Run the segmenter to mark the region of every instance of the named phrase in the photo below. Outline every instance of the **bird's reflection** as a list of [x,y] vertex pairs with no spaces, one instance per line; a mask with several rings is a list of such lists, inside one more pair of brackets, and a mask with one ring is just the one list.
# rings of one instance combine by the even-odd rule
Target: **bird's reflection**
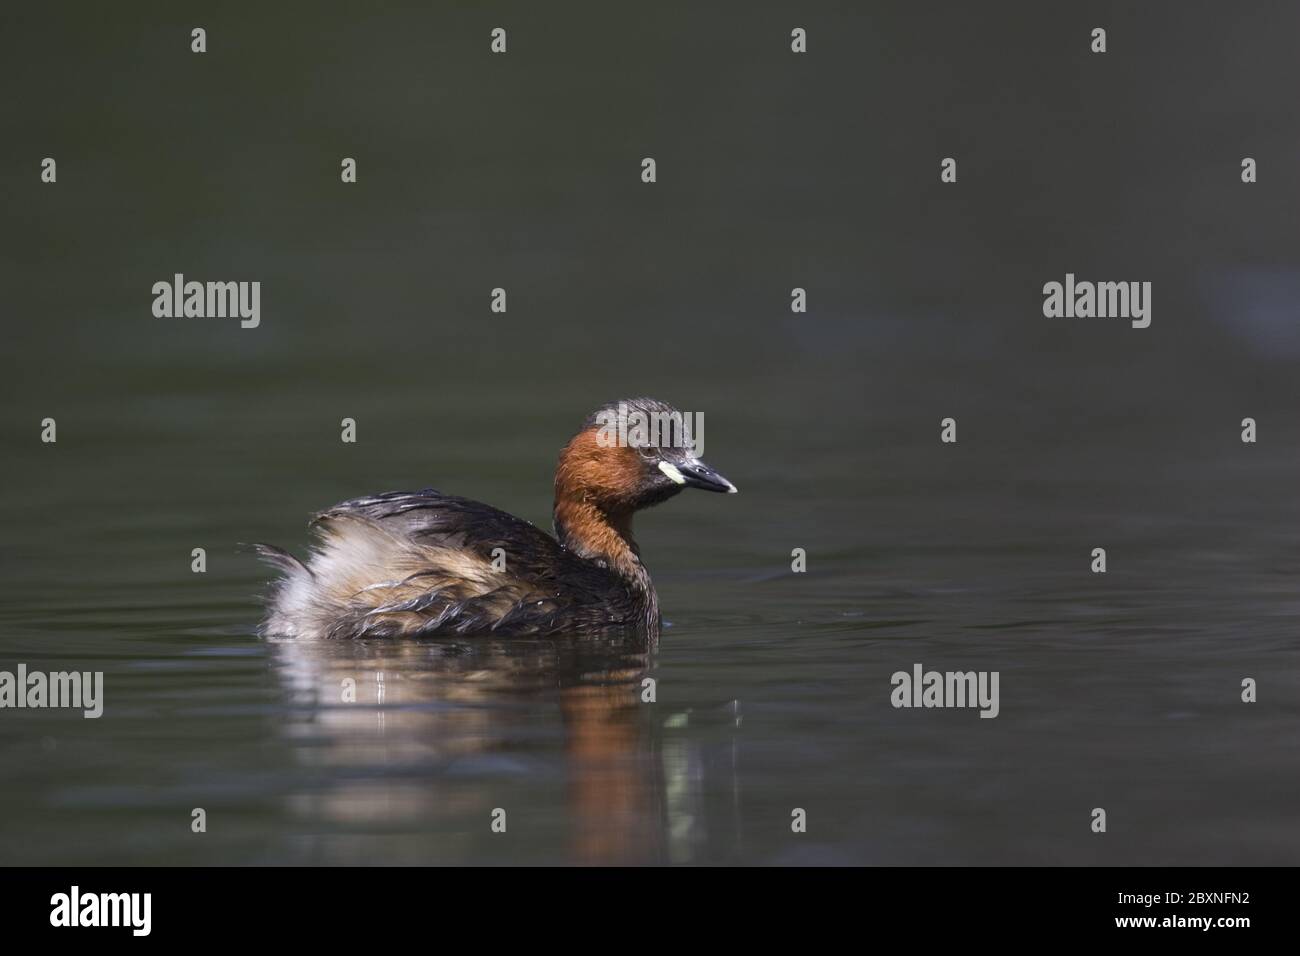
[[[299,762],[311,770],[312,786],[296,788],[290,799],[293,815],[309,822],[322,862],[351,862],[380,846],[385,858],[408,862],[570,860],[589,863],[660,862],[681,856],[669,850],[668,802],[658,741],[663,721],[647,698],[654,648],[650,639],[623,636],[561,641],[280,642],[271,647],[293,707],[285,729]],[[494,835],[488,823],[497,807],[506,809],[510,838]],[[530,839],[514,842],[521,831]]]

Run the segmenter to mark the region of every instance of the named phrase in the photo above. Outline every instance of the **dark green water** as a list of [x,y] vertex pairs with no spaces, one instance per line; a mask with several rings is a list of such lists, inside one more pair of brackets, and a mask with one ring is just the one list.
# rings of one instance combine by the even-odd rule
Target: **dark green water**
[[[232,9],[110,23],[106,12],[8,16],[5,151],[3,492],[0,496],[0,668],[103,670],[107,703],[98,721],[59,711],[0,711],[0,863],[1296,863],[1300,668],[1300,439],[1297,218],[1294,11],[1260,6],[1232,27],[1172,6],[1108,11],[1116,48],[1097,64],[1080,41],[1092,19],[1010,6],[1001,14],[813,11],[807,60],[786,54],[790,13],[776,9],[518,10],[329,15]],[[587,413],[606,400],[649,393],[706,416],[705,457],[740,487],[739,496],[685,495],[638,518],[638,538],[669,622],[658,648],[574,642],[273,643],[255,636],[266,572],[236,545],[262,539],[302,552],[308,513],[362,492],[430,486],[488,501],[547,527],[554,455]],[[1044,319],[1040,289],[1065,274],[1154,282],[1154,323]],[[890,707],[890,674],[913,667],[1001,672],[1001,716]],[[150,285],[179,271],[196,278],[262,281],[262,323],[152,317]],[[491,60],[485,36],[499,18],[512,28],[511,54]],[[188,53],[188,27],[202,16],[212,37],[205,59]],[[938,156],[962,161],[955,192],[937,184]],[[1245,187],[1236,164],[1254,153],[1267,175]],[[638,182],[641,156],[660,157],[660,183]],[[359,183],[338,183],[339,157],[358,156]],[[38,183],[44,155],[59,157],[58,185]],[[788,311],[794,285],[809,288],[809,314]],[[959,420],[957,445],[938,442],[944,416]],[[495,286],[509,288],[509,312],[487,310]],[[1244,416],[1260,422],[1256,445],[1238,440]],[[1259,681],[1259,703],[1240,702],[1242,677]],[[1089,572],[1092,548],[1108,549],[1108,573]],[[358,443],[339,442],[341,418],[357,419]],[[1109,832],[1089,832],[1092,808],[1107,808]],[[790,573],[791,549],[807,549],[808,573]],[[44,417],[57,419],[58,443],[39,441]],[[807,810],[808,832],[791,833],[791,809]],[[657,680],[657,702],[640,702],[642,677]],[[207,549],[207,573],[190,572],[194,547]],[[195,807],[207,810],[207,833],[190,832]]]

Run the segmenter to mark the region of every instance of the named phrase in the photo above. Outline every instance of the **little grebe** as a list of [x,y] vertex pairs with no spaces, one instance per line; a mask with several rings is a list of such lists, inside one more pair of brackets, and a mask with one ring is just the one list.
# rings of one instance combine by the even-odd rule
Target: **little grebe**
[[255,545],[260,556],[285,574],[275,585],[263,634],[297,638],[356,638],[487,633],[504,636],[536,636],[620,629],[656,633],[661,623],[656,593],[631,533],[632,513],[669,499],[687,487],[734,494],[737,487],[695,457],[687,442],[653,444],[634,428],[621,442],[609,441],[609,416],[629,410],[647,416],[680,415],[671,406],[649,398],[614,403],[595,412],[561,452],[555,476],[554,539],[528,522],[485,504],[431,490],[387,493],[346,501],[316,515],[311,523],[320,540],[305,564],[278,547]]

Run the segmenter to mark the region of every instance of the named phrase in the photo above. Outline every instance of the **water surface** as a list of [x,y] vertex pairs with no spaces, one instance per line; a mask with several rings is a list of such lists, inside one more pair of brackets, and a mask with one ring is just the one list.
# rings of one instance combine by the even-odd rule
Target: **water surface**
[[[508,9],[514,53],[489,60],[486,21],[469,9],[382,13],[213,11],[207,60],[175,44],[189,29],[165,8],[127,24],[59,11],[23,14],[2,40],[17,96],[6,103],[5,337],[0,562],[0,666],[104,671],[107,701],[99,721],[63,712],[0,712],[0,862],[85,864],[414,863],[1295,864],[1300,597],[1297,185],[1284,167],[1300,146],[1289,7],[1254,6],[1231,25],[1180,4],[1108,10],[1114,51],[1098,64],[1078,39],[1091,23],[1026,6],[934,16],[929,10],[809,11],[810,57],[786,55],[789,11],[748,5],[736,15],[668,5],[620,18],[602,8]],[[639,393],[706,415],[705,456],[741,488],[739,496],[682,495],[636,523],[668,623],[658,646],[578,640],[277,643],[256,636],[267,573],[237,546],[262,539],[302,552],[307,514],[359,493],[430,486],[490,502],[547,527],[555,453],[592,408]],[[150,285],[175,273],[263,282],[263,325],[152,318]],[[1040,289],[1066,274],[1154,282],[1153,325],[1043,319]],[[1001,712],[892,709],[890,675],[914,666],[1000,671]],[[58,187],[41,189],[31,171],[47,151],[61,157]],[[960,156],[959,191],[941,192],[938,157]],[[653,151],[662,165],[655,193],[638,182],[639,158]],[[1266,178],[1246,188],[1236,170],[1252,150]],[[336,181],[342,155],[360,157],[356,188]],[[809,314],[789,313],[791,287],[809,289]],[[939,443],[939,420],[958,419],[958,444]],[[509,312],[487,310],[495,286],[509,288]],[[1092,808],[1107,808],[1109,833],[1089,832]],[[1239,701],[1242,678],[1259,680],[1259,703]],[[44,417],[58,420],[58,444],[39,443]],[[1239,441],[1244,416],[1260,423],[1257,444]],[[358,421],[357,444],[338,441],[343,417]],[[1095,547],[1108,550],[1107,574],[1088,570]],[[194,547],[208,551],[207,573],[190,572]],[[792,549],[807,550],[808,572],[791,573]],[[207,833],[190,832],[195,807],[207,810]],[[791,833],[793,809],[807,811],[808,832]]]

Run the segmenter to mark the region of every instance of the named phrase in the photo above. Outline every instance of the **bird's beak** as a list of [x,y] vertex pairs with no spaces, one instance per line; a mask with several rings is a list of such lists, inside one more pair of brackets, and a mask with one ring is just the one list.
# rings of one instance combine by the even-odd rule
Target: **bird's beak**
[[734,484],[710,467],[697,459],[690,459],[684,462],[674,464],[666,461],[660,462],[659,467],[664,474],[677,484],[709,491],[723,493],[736,493],[738,490]]

